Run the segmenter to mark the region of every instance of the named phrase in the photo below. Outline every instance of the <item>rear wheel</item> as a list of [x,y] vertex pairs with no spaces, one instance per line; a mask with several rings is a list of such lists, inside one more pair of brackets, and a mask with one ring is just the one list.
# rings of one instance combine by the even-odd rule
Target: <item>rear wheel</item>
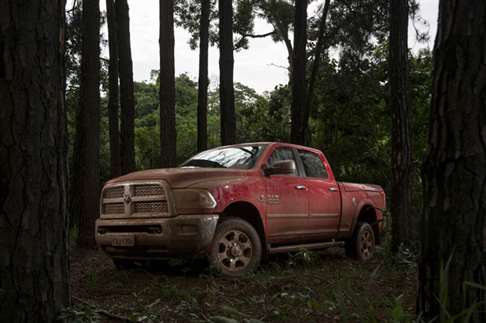
[[238,218],[231,217],[223,220],[217,227],[216,231],[210,251],[209,255],[209,259],[211,267],[218,272],[228,276],[241,276],[253,271],[257,268],[260,263],[262,255],[262,249],[260,237],[254,228],[247,222]]
[[346,251],[347,255],[355,259],[362,261],[366,261],[372,258],[374,254],[375,248],[375,238],[373,229],[369,223],[363,222],[358,222],[354,233],[353,238],[346,243]]

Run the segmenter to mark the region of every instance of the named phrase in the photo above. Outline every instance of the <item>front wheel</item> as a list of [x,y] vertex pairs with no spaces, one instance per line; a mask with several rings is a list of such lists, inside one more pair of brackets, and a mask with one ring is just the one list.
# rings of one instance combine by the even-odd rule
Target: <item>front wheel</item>
[[260,263],[262,254],[262,249],[260,237],[254,228],[247,222],[238,218],[231,217],[224,220],[217,226],[216,231],[209,254],[209,261],[212,268],[222,274],[229,276],[241,276],[253,271],[257,268]]
[[369,223],[363,222],[358,222],[353,235],[353,238],[346,243],[346,251],[347,255],[355,259],[362,261],[366,261],[372,258],[375,250],[375,238],[373,229]]

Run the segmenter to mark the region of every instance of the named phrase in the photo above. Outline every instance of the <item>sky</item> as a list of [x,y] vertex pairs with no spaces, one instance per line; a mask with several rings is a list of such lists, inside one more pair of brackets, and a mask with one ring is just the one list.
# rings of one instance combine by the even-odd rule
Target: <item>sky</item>
[[[288,72],[283,66],[287,66],[287,52],[283,43],[275,43],[269,38],[262,39],[250,39],[249,49],[235,53],[235,58],[234,76],[235,82],[239,82],[251,87],[259,92],[270,91],[278,84],[284,84],[288,82]],[[159,68],[159,47],[158,43],[159,29],[159,20],[158,0],[128,0],[130,11],[130,24],[132,55],[134,71],[134,80],[139,81],[148,80],[150,76],[150,71]],[[175,32],[175,61],[176,75],[186,73],[196,81],[198,73],[198,50],[191,50],[188,44],[189,34],[181,28],[176,27]],[[415,51],[424,47],[432,47],[437,27],[438,0],[420,0],[420,16],[427,20],[428,26],[419,23],[415,26],[423,31],[429,29],[430,41],[424,44],[416,42],[414,26],[410,22],[409,41],[409,47]],[[219,76],[218,69],[219,50],[213,47],[209,51],[209,76],[212,86],[217,85]],[[271,27],[263,21],[258,21],[255,26],[255,33],[263,33],[271,31]],[[101,10],[105,10],[104,1],[100,1]],[[107,49],[103,55],[107,55]]]

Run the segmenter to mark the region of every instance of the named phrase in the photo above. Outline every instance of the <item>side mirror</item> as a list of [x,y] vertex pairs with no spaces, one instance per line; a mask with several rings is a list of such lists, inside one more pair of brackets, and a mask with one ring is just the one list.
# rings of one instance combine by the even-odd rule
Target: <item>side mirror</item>
[[296,173],[296,165],[294,161],[292,160],[281,160],[283,161],[278,161],[274,163],[272,167],[266,168],[265,169],[265,174],[266,176],[275,175],[292,175]]

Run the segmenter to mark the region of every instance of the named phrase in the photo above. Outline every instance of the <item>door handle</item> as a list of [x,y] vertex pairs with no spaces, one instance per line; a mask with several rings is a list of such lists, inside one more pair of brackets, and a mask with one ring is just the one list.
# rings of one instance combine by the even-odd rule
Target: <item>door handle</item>
[[339,190],[335,187],[329,187],[328,191],[329,190],[331,192],[336,192]]
[[296,184],[295,189],[300,190],[306,190],[306,186],[304,185],[297,185]]

